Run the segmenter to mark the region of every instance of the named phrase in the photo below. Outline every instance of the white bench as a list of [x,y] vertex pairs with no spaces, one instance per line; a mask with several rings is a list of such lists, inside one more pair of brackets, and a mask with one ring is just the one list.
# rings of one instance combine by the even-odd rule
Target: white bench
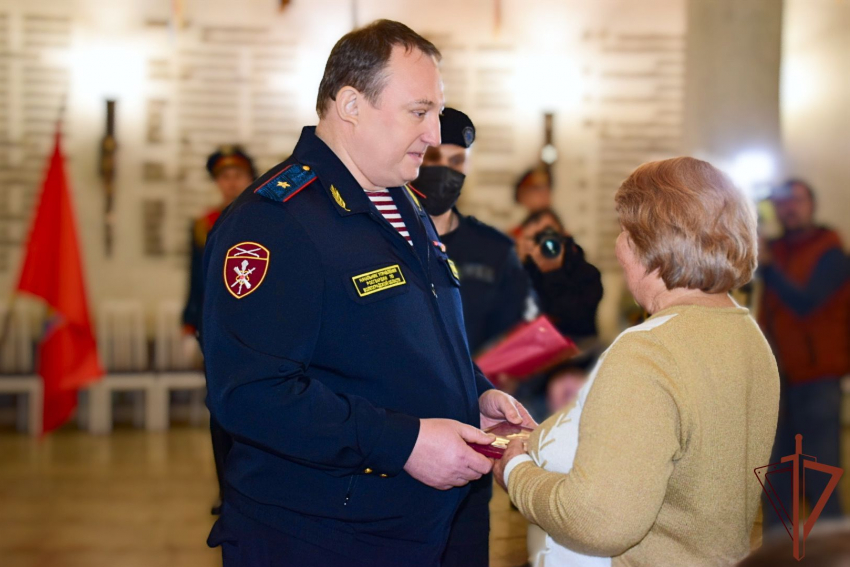
[[98,351],[106,373],[104,377],[85,391],[85,399],[79,414],[81,425],[91,433],[102,434],[111,432],[113,425],[113,392],[131,392],[133,396],[133,422],[136,427],[155,428],[158,422],[156,399],[158,395],[154,373],[150,369],[144,313],[141,303],[134,301],[106,301],[99,305],[98,328]]
[[166,430],[170,425],[170,392],[175,391],[190,390],[189,422],[194,425],[199,425],[209,417],[204,403],[206,388],[205,376],[202,369],[202,358],[196,339],[183,333],[181,319],[182,305],[177,302],[162,302],[157,306],[154,348],[154,365],[156,381],[155,400],[151,401],[156,407],[152,413],[155,422],[149,427],[158,430]]

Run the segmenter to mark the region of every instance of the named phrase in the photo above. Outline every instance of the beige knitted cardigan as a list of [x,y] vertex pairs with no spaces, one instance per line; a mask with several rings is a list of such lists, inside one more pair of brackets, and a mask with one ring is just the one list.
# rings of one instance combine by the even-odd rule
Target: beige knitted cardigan
[[[624,333],[605,354],[597,370],[580,415],[577,449],[570,473],[550,472],[540,455],[557,449],[557,425],[567,410],[548,418],[532,435],[529,445],[534,462],[518,464],[509,475],[509,495],[522,513],[545,530],[558,543],[582,554],[613,557],[613,566],[654,566],[729,565],[749,553],[749,536],[757,512],[761,490],[753,469],[768,464],[776,427],[779,397],[779,380],[776,362],[766,341],[746,309],[675,306],[658,313],[648,320],[675,315],[660,325],[641,332]],[[548,445],[541,453],[540,438]]]

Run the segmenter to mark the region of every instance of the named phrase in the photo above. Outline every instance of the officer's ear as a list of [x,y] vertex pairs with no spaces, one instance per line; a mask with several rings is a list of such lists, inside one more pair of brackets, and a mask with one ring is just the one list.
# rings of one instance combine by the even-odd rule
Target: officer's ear
[[341,120],[349,123],[354,126],[358,125],[360,120],[359,111],[359,104],[363,99],[363,95],[356,89],[349,86],[345,86],[338,92],[334,102],[335,110]]

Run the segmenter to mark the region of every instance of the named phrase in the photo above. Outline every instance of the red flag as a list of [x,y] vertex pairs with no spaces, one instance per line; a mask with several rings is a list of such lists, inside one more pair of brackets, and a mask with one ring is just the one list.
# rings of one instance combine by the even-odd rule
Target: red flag
[[50,309],[51,317],[38,350],[38,371],[44,382],[43,433],[48,432],[59,427],[69,418],[76,407],[77,390],[98,379],[103,373],[99,360],[87,304],[83,265],[77,237],[76,226],[60,143],[61,135],[57,129],[53,152],[45,177],[30,233],[17,290],[45,299]]

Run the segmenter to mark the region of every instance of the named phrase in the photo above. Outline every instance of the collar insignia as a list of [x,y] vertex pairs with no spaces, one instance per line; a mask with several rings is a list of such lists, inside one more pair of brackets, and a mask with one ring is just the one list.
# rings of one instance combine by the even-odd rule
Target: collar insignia
[[339,207],[348,212],[351,210],[347,208],[345,202],[337,189],[334,185],[330,185],[330,190],[335,201]]

